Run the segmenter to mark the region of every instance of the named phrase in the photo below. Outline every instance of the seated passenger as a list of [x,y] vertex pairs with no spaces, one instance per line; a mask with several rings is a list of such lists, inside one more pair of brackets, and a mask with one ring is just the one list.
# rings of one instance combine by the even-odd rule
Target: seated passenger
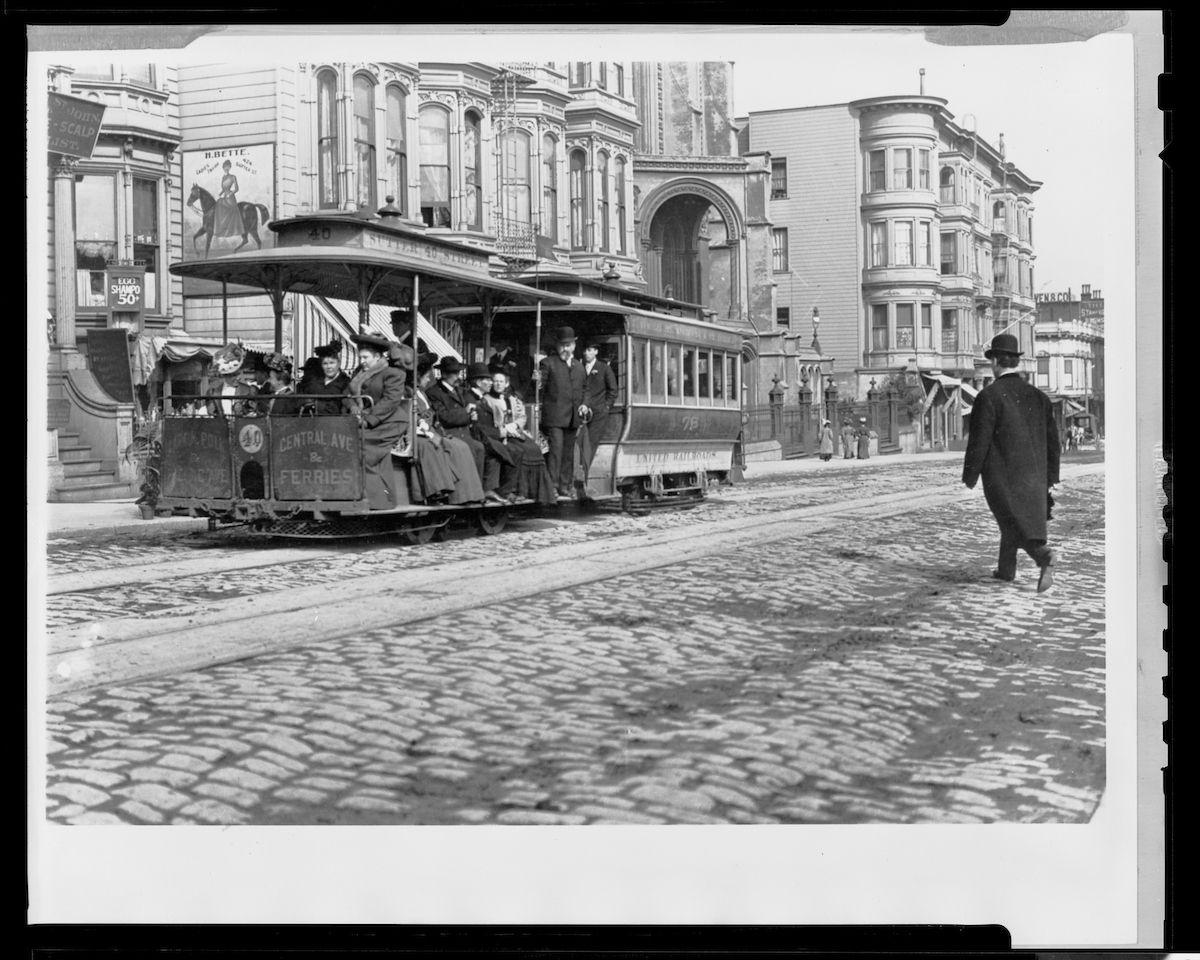
[[488,403],[496,412],[504,442],[517,467],[516,497],[553,505],[556,501],[556,491],[539,445],[528,431],[525,404],[511,392],[507,375],[503,370],[493,369],[491,390],[487,396]]
[[474,456],[467,443],[457,438],[445,435],[437,429],[434,413],[427,394],[436,383],[434,366],[439,361],[435,354],[422,354],[418,359],[416,371],[417,380],[413,400],[416,409],[417,431],[416,455],[424,487],[430,485],[426,457],[439,455],[445,458],[452,480],[453,488],[446,500],[448,504],[456,505],[483,502],[484,492]]
[[297,392],[301,394],[314,394],[326,396],[330,399],[303,400],[303,407],[310,409],[314,416],[337,416],[343,413],[341,399],[346,393],[351,379],[341,368],[342,343],[336,339],[326,345],[317,347],[314,352],[315,356],[305,363],[305,377],[301,381]]
[[[360,363],[349,383],[347,396],[343,403],[346,412],[357,417],[362,426],[363,458],[366,492],[371,509],[390,509],[409,502],[408,489],[399,489],[392,464],[391,450],[406,434],[408,423],[408,411],[405,389],[406,374],[401,370],[390,366],[387,357],[389,341],[383,337],[367,334],[359,334],[353,338],[358,348]],[[371,404],[364,403],[363,398],[370,398]]]
[[495,406],[487,401],[485,394],[492,389],[492,375],[485,363],[471,363],[467,372],[471,390],[465,399],[475,407],[470,410],[472,435],[485,447],[485,462],[483,480],[486,500],[497,503],[507,502],[513,498],[516,486],[516,462],[504,443],[500,427],[503,421],[497,414]]
[[209,372],[217,378],[207,392],[206,408],[209,416],[239,417],[254,413],[251,399],[258,394],[257,387],[242,377],[246,354],[245,348],[241,344],[231,343],[222,348],[213,356]]
[[275,417],[290,417],[299,415],[301,403],[295,396],[295,391],[292,381],[292,366],[290,358],[280,353],[271,353],[265,360],[268,371],[268,381],[259,389],[259,396],[271,399],[262,400],[257,404],[259,415]]
[[426,394],[440,430],[444,435],[452,437],[465,443],[470,451],[481,483],[484,472],[484,447],[471,433],[471,408],[459,384],[459,378],[464,366],[455,357],[443,357],[436,367],[441,373],[441,379],[430,385]]

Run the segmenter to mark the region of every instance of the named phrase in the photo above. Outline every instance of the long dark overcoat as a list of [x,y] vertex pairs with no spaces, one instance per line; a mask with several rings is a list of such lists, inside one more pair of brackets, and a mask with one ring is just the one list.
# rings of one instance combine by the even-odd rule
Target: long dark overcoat
[[[408,433],[409,401],[405,395],[405,375],[397,369],[382,364],[368,370],[359,370],[352,379],[350,389],[352,395],[342,399],[346,411],[352,414],[362,410],[362,434],[365,489],[371,509],[387,509],[410,502],[407,483],[399,484],[393,470],[391,459],[392,448]],[[367,405],[353,395],[357,387],[363,397],[371,397],[373,404]]]
[[1049,487],[1059,482],[1060,447],[1050,399],[1045,394],[1016,374],[1000,376],[978,394],[971,413],[969,438],[964,461],[963,482],[971,488],[981,476],[987,503],[999,523],[1014,522],[1023,540],[1045,540],[1048,508],[1047,497]]
[[583,402],[586,376],[583,364],[577,359],[573,358],[569,366],[556,354],[552,354],[542,361],[540,368],[542,376],[540,427],[547,428],[577,429],[580,422],[578,408]]

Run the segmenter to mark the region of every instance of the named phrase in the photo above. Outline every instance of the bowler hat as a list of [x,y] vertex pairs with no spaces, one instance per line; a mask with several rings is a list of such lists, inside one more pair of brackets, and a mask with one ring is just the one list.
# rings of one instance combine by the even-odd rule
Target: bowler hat
[[558,327],[555,333],[555,338],[557,343],[562,344],[570,342],[574,342],[576,338],[574,330],[569,326]]
[[438,364],[439,356],[433,353],[423,352],[417,356],[417,372],[422,375]]
[[444,374],[453,374],[463,370],[464,366],[458,359],[452,356],[445,356],[436,365],[439,370]]
[[1022,355],[1017,338],[1011,334],[1002,334],[997,335],[992,339],[991,346],[984,353],[985,358],[992,359],[994,354],[1000,353],[1018,356]]
[[487,364],[483,362],[472,362],[467,369],[467,380],[474,380],[480,378],[490,378],[492,372]]
[[378,350],[383,353],[387,352],[391,342],[385,337],[373,334],[368,334],[360,333],[352,336],[353,342],[359,346],[366,346]]

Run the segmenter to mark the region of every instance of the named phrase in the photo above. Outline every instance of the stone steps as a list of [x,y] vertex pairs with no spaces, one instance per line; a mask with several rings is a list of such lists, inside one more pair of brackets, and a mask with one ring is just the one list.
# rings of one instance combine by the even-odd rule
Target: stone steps
[[113,474],[108,474],[109,481],[75,485],[62,485],[56,488],[52,498],[53,502],[62,502],[77,503],[119,499],[123,499],[131,496],[131,484],[124,482],[117,482],[111,479]]

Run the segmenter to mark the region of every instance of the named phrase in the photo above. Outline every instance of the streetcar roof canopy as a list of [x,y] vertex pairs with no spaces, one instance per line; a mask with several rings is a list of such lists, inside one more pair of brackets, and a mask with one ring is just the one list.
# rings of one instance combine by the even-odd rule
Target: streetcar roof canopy
[[174,275],[260,288],[268,292],[314,294],[353,301],[409,307],[414,277],[420,276],[419,306],[436,308],[477,304],[486,298],[497,304],[568,303],[565,296],[490,275],[490,252],[426,233],[422,228],[391,218],[366,217],[354,214],[324,214],[299,216],[269,224],[278,237],[275,247],[238,252],[225,256],[179,262],[169,266]]

